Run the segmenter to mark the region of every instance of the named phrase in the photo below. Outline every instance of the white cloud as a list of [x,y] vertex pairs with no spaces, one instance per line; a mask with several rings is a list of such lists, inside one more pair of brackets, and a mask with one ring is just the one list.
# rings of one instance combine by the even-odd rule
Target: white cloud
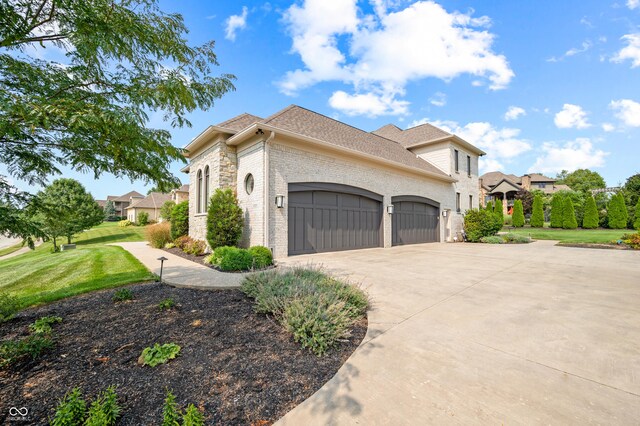
[[241,15],[232,15],[228,17],[226,21],[225,38],[232,41],[235,41],[237,31],[246,28],[246,20],[248,13],[248,8],[245,6],[243,6]]
[[580,168],[591,168],[602,167],[605,162],[605,157],[609,154],[601,150],[596,150],[589,138],[579,138],[561,145],[551,142],[544,142],[541,150],[543,154],[539,156],[533,166],[529,167],[529,172],[554,173],[564,170],[573,171]]
[[399,102],[408,82],[433,77],[448,81],[462,74],[470,74],[488,82],[490,89],[504,89],[514,76],[505,57],[494,52],[492,47],[495,36],[487,30],[490,20],[486,16],[475,18],[470,13],[448,12],[434,1],[419,1],[403,9],[397,0],[372,0],[375,14],[365,14],[357,5],[357,0],[306,0],[301,4],[293,4],[283,15],[293,42],[291,51],[299,55],[305,68],[289,71],[279,83],[280,90],[289,95],[322,81],[339,81],[353,86],[354,96],[369,94]]
[[563,60],[567,57],[571,57],[587,51],[593,46],[592,42],[586,39],[581,45],[581,47],[572,48],[566,51],[562,56],[558,57],[552,57],[548,59],[547,58],[547,62],[558,62]]
[[627,0],[626,4],[628,8],[632,10],[635,9],[640,6],[640,0]]
[[343,112],[348,115],[365,115],[371,117],[375,117],[381,115],[401,115],[407,113],[409,102],[397,100],[392,97],[371,93],[351,95],[343,91],[335,91],[329,99],[330,106],[335,109]]
[[633,127],[640,127],[640,103],[634,101],[629,99],[620,99],[622,100],[610,101],[609,107],[615,111],[615,116],[625,124],[625,125]]
[[510,106],[507,111],[504,115],[504,119],[508,121],[513,120],[515,120],[521,116],[522,116],[526,115],[526,111],[523,108],[515,106]]
[[564,104],[562,110],[556,114],[554,119],[555,125],[559,128],[571,128],[582,129],[590,127],[587,117],[587,113],[580,106],[572,104]]
[[445,106],[447,102],[447,95],[441,92],[436,92],[429,100],[431,104],[438,107],[442,107]]
[[625,35],[620,39],[627,42],[627,46],[623,48],[612,57],[611,61],[618,63],[623,62],[626,60],[632,60],[632,68],[640,67],[640,33],[631,34]]
[[490,171],[504,171],[504,165],[497,160],[489,158],[485,156],[479,158],[479,169],[484,173]]
[[613,124],[609,123],[603,123],[602,125],[602,129],[606,132],[611,132],[615,130],[615,126]]

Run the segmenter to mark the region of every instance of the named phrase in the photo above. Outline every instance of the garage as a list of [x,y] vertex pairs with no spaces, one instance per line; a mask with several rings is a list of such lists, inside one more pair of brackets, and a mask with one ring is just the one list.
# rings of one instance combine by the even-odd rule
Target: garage
[[289,185],[288,206],[288,254],[292,255],[369,248],[382,246],[382,196],[366,190],[346,185],[327,183],[293,183]]
[[440,238],[439,216],[440,208],[440,204],[427,198],[415,196],[398,196],[392,198],[392,203],[394,207],[394,211],[392,217],[392,246],[433,242],[438,242]]

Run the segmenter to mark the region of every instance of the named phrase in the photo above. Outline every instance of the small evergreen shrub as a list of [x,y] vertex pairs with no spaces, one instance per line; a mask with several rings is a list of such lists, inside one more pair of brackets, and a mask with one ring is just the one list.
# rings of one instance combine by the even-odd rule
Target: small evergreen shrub
[[204,426],[204,416],[193,404],[189,404],[186,409],[182,419],[182,426]]
[[572,200],[568,197],[564,198],[563,213],[563,219],[562,228],[567,229],[574,229],[578,228],[576,216]]
[[173,208],[171,212],[171,237],[174,241],[177,238],[188,234],[189,230],[189,206],[188,201],[183,201],[183,202],[176,204]]
[[238,203],[236,196],[232,190],[228,188],[226,189],[216,189],[211,198],[208,210],[207,221],[207,240],[211,248],[214,250],[219,247],[226,246],[236,246],[242,235],[243,225],[244,221],[243,216],[243,212]]
[[501,236],[495,235],[494,236],[490,236],[482,237],[480,240],[481,243],[492,244],[501,244],[505,243],[505,241]]
[[142,365],[147,365],[151,367],[154,367],[160,364],[164,364],[170,360],[176,358],[179,354],[181,349],[179,345],[173,343],[169,343],[161,345],[157,343],[152,347],[146,347],[137,361]]
[[166,222],[155,224],[146,228],[145,232],[147,241],[149,241],[150,245],[155,248],[162,248],[168,243],[172,241],[171,234],[171,225]]
[[515,200],[513,211],[512,220],[514,228],[515,227],[523,227],[525,223],[525,219],[524,214],[522,201],[518,199],[519,200]]
[[126,219],[119,221],[118,224],[119,227],[126,227],[134,225],[132,223],[132,222]]
[[168,391],[166,397],[164,401],[163,410],[163,417],[162,426],[174,426],[179,425],[179,421],[181,417],[181,411],[178,405],[175,401],[175,397],[171,391]]
[[253,268],[258,269],[264,268],[273,264],[273,256],[271,251],[269,248],[262,246],[254,246],[247,249],[253,258]]
[[149,216],[147,212],[140,212],[138,215],[138,219],[137,224],[140,226],[146,226],[149,222]]
[[125,288],[123,289],[119,289],[115,291],[111,299],[115,302],[119,302],[133,299],[133,294],[130,289]]
[[594,229],[598,227],[599,223],[599,217],[597,208],[595,200],[592,196],[588,196],[586,200],[584,216],[582,226],[582,228],[587,229]]
[[114,386],[110,386],[106,391],[100,394],[87,410],[87,403],[83,398],[79,388],[75,388],[69,393],[67,393],[57,406],[55,414],[50,424],[53,426],[75,426],[79,425],[90,426],[111,426],[115,425],[117,420],[120,415],[121,409],[117,401],[117,395]]
[[166,298],[159,303],[158,307],[162,310],[167,310],[171,309],[176,306],[174,305],[176,304],[173,298]]
[[58,316],[47,316],[39,319],[29,326],[30,331],[35,334],[49,334],[53,331],[51,325],[62,322],[62,318]]
[[91,405],[88,411],[86,420],[84,424],[86,426],[111,426],[116,424],[116,421],[120,414],[121,409],[117,401],[117,396],[114,386],[110,386],[104,393],[100,394],[96,400]]
[[532,214],[530,219],[530,223],[531,227],[540,228],[544,227],[544,218],[543,203],[542,198],[540,194],[535,194],[533,204],[532,210]]
[[502,200],[496,200],[494,207],[494,213],[499,219],[501,227],[503,226],[504,222],[504,204]]
[[479,210],[471,209],[466,211],[464,218],[464,228],[468,241],[473,242],[478,242],[483,237],[494,235],[503,228],[502,216],[499,216],[486,210]]
[[563,213],[564,203],[564,196],[560,193],[555,193],[551,201],[551,209],[550,228],[562,228],[563,224],[564,217]]
[[494,204],[493,201],[488,201],[485,207],[485,210],[492,212],[493,212],[494,208]]
[[215,249],[210,259],[211,264],[223,271],[243,271],[250,270],[253,265],[253,258],[248,250],[235,247],[223,246]]
[[0,343],[0,370],[9,367],[27,359],[36,360],[46,351],[53,347],[53,342],[48,335],[33,334],[20,339],[4,341]]
[[80,389],[76,387],[72,391],[67,393],[59,403],[57,407],[53,420],[51,422],[51,426],[70,426],[81,425],[85,419],[87,409],[85,400],[82,397]]
[[613,195],[609,203],[607,211],[608,220],[608,224],[609,228],[614,229],[625,229],[627,226],[628,216],[628,212],[624,200],[623,195],[618,193]]
[[183,251],[188,254],[199,256],[203,255],[206,249],[206,242],[199,240],[192,239],[184,245]]
[[14,317],[16,313],[20,310],[21,305],[18,298],[14,296],[4,292],[0,293],[0,323],[6,322]]
[[176,203],[171,200],[167,200],[162,206],[160,210],[159,215],[163,220],[167,221],[171,221],[171,216],[174,206],[175,208]]

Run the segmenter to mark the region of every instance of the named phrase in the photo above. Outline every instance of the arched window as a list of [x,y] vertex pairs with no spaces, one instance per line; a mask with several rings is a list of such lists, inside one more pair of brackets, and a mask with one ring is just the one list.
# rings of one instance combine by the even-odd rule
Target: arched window
[[202,211],[202,207],[201,209],[202,203],[202,171],[198,169],[197,176],[196,198],[196,213],[201,213]]
[[205,213],[208,209],[209,193],[209,191],[210,171],[209,166],[206,166],[205,169],[204,193],[204,198],[203,203],[204,209]]

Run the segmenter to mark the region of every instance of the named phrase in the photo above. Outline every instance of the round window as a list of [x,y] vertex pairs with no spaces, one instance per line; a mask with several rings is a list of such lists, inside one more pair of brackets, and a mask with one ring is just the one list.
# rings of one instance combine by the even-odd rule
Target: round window
[[245,180],[245,189],[247,193],[247,194],[251,194],[253,192],[254,186],[254,178],[252,174],[250,173],[246,175]]

